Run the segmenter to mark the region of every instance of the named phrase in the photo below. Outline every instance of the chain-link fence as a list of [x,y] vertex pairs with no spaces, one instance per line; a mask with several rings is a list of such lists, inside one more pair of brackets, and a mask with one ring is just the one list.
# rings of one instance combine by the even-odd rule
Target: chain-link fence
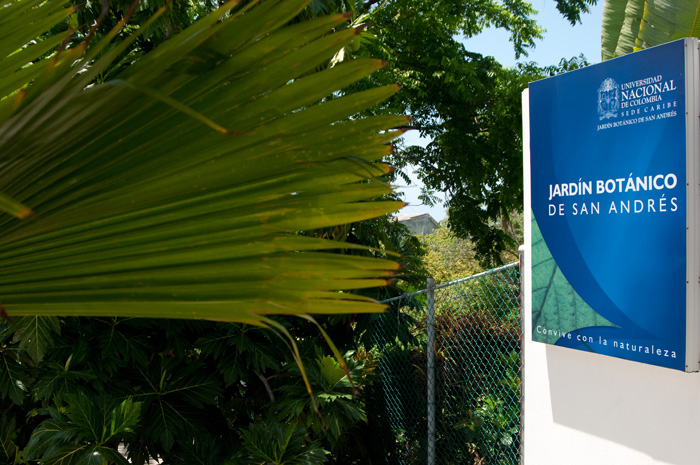
[[369,432],[377,449],[375,456],[385,457],[385,463],[393,465],[453,464],[468,465],[517,465],[520,457],[520,335],[519,274],[518,263],[432,288],[429,281],[428,289],[386,301],[390,309],[378,318],[369,332],[367,355],[375,365],[368,398]]

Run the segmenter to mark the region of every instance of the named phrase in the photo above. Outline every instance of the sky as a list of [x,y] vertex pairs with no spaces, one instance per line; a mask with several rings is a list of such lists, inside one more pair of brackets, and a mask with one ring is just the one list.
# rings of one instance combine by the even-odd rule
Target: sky
[[[598,0],[598,5],[593,6],[590,13],[582,15],[581,23],[573,27],[557,12],[555,0],[532,0],[532,5],[538,12],[536,19],[539,25],[547,30],[542,40],[536,41],[536,47],[530,51],[528,57],[522,57],[517,61],[532,61],[544,66],[558,64],[563,57],[569,59],[582,53],[591,64],[600,62],[601,49],[600,40],[602,13],[604,0]],[[475,37],[469,39],[464,42],[468,50],[495,57],[504,66],[513,66],[516,62],[515,55],[506,31],[498,30],[488,30]],[[414,176],[413,185],[407,186],[403,182],[398,185],[400,191],[404,193],[404,199],[409,205],[400,211],[399,214],[428,213],[438,222],[447,217],[444,206],[429,207],[422,205],[418,197],[421,188]],[[428,143],[418,137],[417,131],[413,131],[404,136],[408,145]]]

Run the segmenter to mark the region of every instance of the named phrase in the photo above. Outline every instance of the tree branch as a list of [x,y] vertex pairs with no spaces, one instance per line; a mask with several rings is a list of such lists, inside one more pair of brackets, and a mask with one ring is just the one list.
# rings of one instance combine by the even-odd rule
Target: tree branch
[[271,402],[275,402],[275,398],[270,386],[266,378],[261,374],[256,371],[254,371],[257,377],[261,380],[264,385],[267,392],[270,400]]

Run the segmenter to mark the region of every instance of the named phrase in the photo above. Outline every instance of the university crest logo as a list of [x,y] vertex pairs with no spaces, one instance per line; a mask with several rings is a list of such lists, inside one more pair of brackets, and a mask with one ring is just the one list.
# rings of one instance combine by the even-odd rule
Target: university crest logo
[[620,107],[619,86],[612,78],[607,78],[602,83],[598,91],[598,105],[597,107],[600,121],[602,120],[618,116],[618,112]]

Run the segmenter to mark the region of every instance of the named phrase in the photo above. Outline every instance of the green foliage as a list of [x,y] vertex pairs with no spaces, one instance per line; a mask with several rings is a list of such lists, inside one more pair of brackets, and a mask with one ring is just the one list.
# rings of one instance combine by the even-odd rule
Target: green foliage
[[72,393],[64,396],[65,404],[58,407],[49,407],[46,411],[50,417],[42,422],[34,431],[23,452],[24,458],[50,464],[72,463],[127,464],[127,460],[115,450],[118,443],[126,433],[133,433],[141,418],[140,413],[141,404],[133,402],[131,398],[127,398],[116,406],[114,400],[106,397],[89,397],[83,393]]
[[589,6],[597,4],[598,0],[556,0],[558,10],[573,26],[582,21],[580,17],[582,13],[588,13],[590,10]]
[[698,37],[700,32],[700,18],[697,13],[698,7],[696,0],[661,1],[635,0],[626,1],[614,0],[607,0],[604,6],[602,22],[601,42],[602,46],[602,59],[605,60],[643,49],[686,37]]
[[[331,448],[337,450],[339,443],[347,446],[347,438],[343,438],[343,434],[347,434],[351,429],[367,419],[362,406],[358,404],[353,391],[354,386],[343,369],[333,357],[317,354],[315,362],[306,366],[307,372],[314,395],[314,403],[306,394],[306,388],[302,383],[286,384],[278,390],[279,402],[275,407],[277,417],[282,421],[311,428],[314,433],[319,434],[324,431]],[[362,372],[362,366],[351,361],[351,353],[347,353],[343,359],[349,360],[348,372],[353,380],[359,380]],[[315,413],[315,407],[320,412],[320,416]],[[295,367],[290,367],[294,373]]]
[[[441,2],[419,14],[411,14],[423,8],[415,2],[396,1],[384,3],[370,14],[377,38],[376,45],[368,44],[366,53],[384,58],[390,64],[370,78],[372,82],[401,82],[402,90],[385,104],[385,108],[408,114],[412,117],[412,126],[432,141],[425,147],[417,146],[401,147],[392,154],[392,162],[401,168],[412,166],[428,190],[447,192],[451,228],[458,236],[472,239],[479,257],[490,263],[498,263],[501,251],[512,245],[510,237],[495,225],[500,218],[508,220],[512,212],[522,208],[522,142],[519,129],[521,122],[521,92],[530,81],[541,78],[543,71],[531,65],[508,69],[501,67],[493,58],[470,52],[454,37],[459,32],[469,37],[479,32],[484,24],[493,24],[511,30],[517,54],[524,53],[541,32],[528,17],[533,11],[527,6],[515,3],[503,6],[464,4],[457,5]],[[442,16],[443,8],[451,12]]]
[[[424,238],[427,252],[424,258],[426,268],[429,275],[435,279],[436,285],[467,277],[486,271],[491,261],[478,254],[477,247],[472,240],[461,237],[455,234],[449,225],[449,221],[445,221],[434,233]],[[505,248],[497,257],[499,263],[511,263],[519,259],[518,247],[522,244],[524,232],[523,228],[522,213],[513,210],[508,218],[501,218],[494,224],[493,228],[508,237],[511,245]]]
[[427,431],[426,415],[424,350],[416,344],[404,344],[396,340],[392,340],[392,320],[387,318],[381,323],[388,323],[386,328],[380,326],[379,331],[386,330],[383,338],[378,338],[376,347],[367,353],[366,363],[374,368],[367,373],[367,403],[368,425],[365,434],[372,438],[369,445],[372,457],[384,457],[384,461],[389,464],[412,463],[423,463],[427,460],[422,443]]
[[491,384],[492,389],[487,393],[482,394],[474,403],[474,410],[469,410],[467,416],[462,419],[456,428],[465,434],[465,439],[473,452],[481,458],[481,462],[514,465],[518,463],[517,458],[519,454],[520,436],[520,410],[519,406],[520,392],[520,378],[519,374],[520,354],[516,351],[509,352],[505,350],[498,354],[498,364],[506,368],[500,375],[504,379],[487,379]]
[[[11,462],[15,456],[31,463],[82,463],[145,464],[153,457],[170,464],[266,463],[267,457],[279,464],[355,463],[365,452],[361,430],[366,418],[364,405],[340,364],[333,357],[313,348],[316,338],[300,341],[301,355],[315,396],[312,401],[295,359],[283,340],[266,330],[250,326],[225,323],[170,320],[60,318],[60,330],[50,335],[52,343],[41,361],[34,362],[7,329],[12,325],[5,321],[1,352],[23,359],[15,364],[23,381],[15,384],[20,392],[7,391],[0,404],[0,453]],[[363,367],[346,354],[348,368],[357,389],[363,389]],[[280,320],[285,328],[298,334],[312,333],[309,323],[295,322],[296,327]],[[125,457],[118,450],[121,443],[126,448]]]
[[59,333],[60,329],[59,325],[58,318],[54,317],[32,316],[18,317],[14,322],[13,328],[15,332],[14,340],[19,342],[18,350],[24,350],[34,362],[40,362],[43,358],[47,349],[53,345],[53,333]]
[[[86,41],[98,42],[104,38],[113,35],[112,31],[124,18],[129,20],[106,48],[105,53],[113,49],[124,40],[133,40],[132,45],[117,56],[111,64],[102,70],[96,78],[97,82],[105,82],[166,40],[190,26],[197,20],[215,11],[219,4],[210,0],[204,0],[195,2],[158,0],[141,1],[136,4],[131,0],[111,0],[107,2],[70,2],[77,9],[69,16],[68,21],[56,25],[48,32],[47,37],[59,37],[69,47],[75,47]],[[149,28],[134,38],[129,37],[138,30],[138,25],[146,22],[154,16],[157,16]]]
[[19,361],[17,355],[18,350],[13,350],[3,350],[0,356],[0,394],[3,399],[8,399],[15,403],[20,404],[23,402],[26,394],[26,387],[28,383],[28,375],[26,366]]
[[[18,447],[15,443],[17,436],[16,422],[14,418],[10,419],[5,415],[0,416],[0,460],[4,463],[22,463],[22,454],[18,452]],[[16,457],[17,455],[17,460],[12,460]]]
[[[431,192],[446,192],[450,226],[456,235],[473,241],[480,260],[490,265],[501,263],[501,252],[514,246],[513,240],[496,224],[501,220],[509,221],[511,213],[522,210],[522,177],[521,92],[529,82],[550,74],[554,68],[561,73],[577,60],[543,68],[530,63],[506,70],[492,58],[471,52],[460,42],[460,36],[470,38],[490,26],[509,31],[516,56],[526,55],[542,32],[532,18],[534,11],[528,2],[456,2],[449,0],[426,2],[422,0],[391,0],[380,2],[365,2],[363,10],[356,11],[357,20],[365,19],[370,25],[368,32],[344,49],[344,56],[376,56],[386,60],[387,66],[353,89],[362,89],[381,83],[400,82],[403,88],[377,112],[392,111],[409,115],[412,120],[411,126],[431,141],[427,146],[400,146],[391,154],[391,162],[401,169],[412,168],[427,188],[422,198],[427,205],[433,202]],[[559,0],[558,6],[571,22],[578,21],[591,2],[587,0]]]
[[379,46],[368,46],[368,53],[384,58],[390,63],[371,80],[381,82],[398,81],[403,85],[401,90],[385,107],[411,115],[413,127],[432,140],[427,147],[412,146],[393,152],[393,162],[400,167],[413,166],[418,176],[429,189],[447,193],[451,227],[460,237],[472,237],[481,255],[491,258],[507,245],[507,237],[489,224],[521,206],[521,142],[516,130],[520,123],[520,92],[533,77],[518,70],[503,69],[494,59],[470,52],[454,37],[458,32],[472,37],[485,25],[491,24],[511,30],[516,53],[523,53],[541,33],[528,16],[533,12],[529,6],[518,2],[503,5],[441,2],[427,8],[419,2],[397,1],[383,4],[370,14]]
[[432,234],[425,237],[425,243],[428,251],[424,259],[429,275],[434,278],[437,285],[476,274],[484,271],[476,256],[474,244],[470,241],[455,236],[447,225],[443,225]]
[[[450,414],[439,415],[438,430],[442,438],[440,456],[450,458],[448,463],[518,463],[512,460],[518,455],[519,407],[519,348],[520,344],[518,319],[510,319],[506,316],[499,316],[499,307],[492,304],[487,308],[475,308],[465,312],[454,311],[436,316],[437,364],[437,383],[442,387],[437,393],[438,408]],[[474,297],[464,297],[464,301],[471,301]]]
[[[125,462],[116,451],[117,436],[127,445],[129,461],[143,464],[151,457],[167,457],[171,463],[212,463],[233,456],[233,450],[221,441],[237,435],[241,425],[223,411],[260,412],[259,400],[244,383],[268,379],[270,370],[289,369],[281,350],[290,350],[296,367],[302,360],[286,327],[264,315],[272,313],[327,313],[376,311],[381,308],[352,291],[386,284],[399,265],[361,246],[299,235],[298,230],[330,227],[340,222],[356,222],[395,210],[402,204],[388,197],[392,189],[380,178],[391,169],[376,161],[386,154],[403,117],[352,118],[395,92],[396,86],[370,89],[351,98],[326,100],[327,96],[382,66],[379,60],[360,60],[315,73],[358,35],[351,27],[330,35],[330,28],[342,29],[346,16],[338,14],[287,26],[306,6],[299,1],[232,2],[203,17],[214,5],[185,6],[151,2],[133,10],[126,2],[102,3],[110,9],[97,13],[95,3],[76,9],[56,0],[38,4],[23,0],[0,8],[2,30],[11,32],[0,41],[0,164],[0,210],[12,214],[1,217],[0,260],[4,264],[0,300],[14,322],[4,328],[0,388],[6,413],[23,408],[32,419],[18,437],[4,440],[9,452],[15,443],[28,459],[54,463]],[[162,316],[240,321],[273,328],[289,338],[288,344],[233,327],[216,327],[216,336],[195,331],[185,335],[179,322],[163,321],[155,332],[151,321],[116,319],[113,315],[136,317]],[[138,403],[138,428],[121,430],[119,412],[112,412],[111,431],[107,426],[108,412],[97,409],[97,398],[103,408],[131,399]],[[58,320],[57,315],[102,315],[89,324],[81,320]],[[320,253],[342,248],[357,254]],[[140,27],[123,24],[129,19],[143,22]],[[101,428],[107,437],[86,434]],[[71,25],[70,36],[65,34],[65,17]]]
[[255,465],[317,465],[325,462],[325,455],[329,453],[324,450],[316,443],[304,444],[306,430],[302,427],[298,427],[292,424],[269,423],[267,424],[253,424],[248,428],[241,431],[241,435],[246,452],[243,458],[239,459],[236,463]]

